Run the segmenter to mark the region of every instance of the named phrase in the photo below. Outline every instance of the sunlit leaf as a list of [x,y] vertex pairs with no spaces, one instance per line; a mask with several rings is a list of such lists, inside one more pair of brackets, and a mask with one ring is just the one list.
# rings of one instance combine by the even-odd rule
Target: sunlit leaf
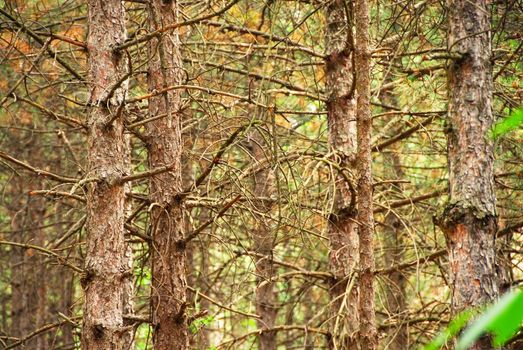
[[492,129],[491,134],[492,138],[496,139],[520,127],[523,123],[523,108],[518,108],[520,109],[515,110],[512,114],[503,120],[494,125]]
[[493,346],[499,346],[505,344],[518,330],[523,320],[523,291],[519,289],[505,295],[496,303],[487,309],[486,312],[467,328],[459,339],[456,350],[465,350],[475,342],[479,337],[488,332],[493,335]]
[[456,316],[455,319],[450,322],[449,326],[445,329],[430,343],[424,346],[421,350],[436,350],[440,349],[451,339],[458,334],[461,329],[465,326],[473,314],[471,311],[465,311]]

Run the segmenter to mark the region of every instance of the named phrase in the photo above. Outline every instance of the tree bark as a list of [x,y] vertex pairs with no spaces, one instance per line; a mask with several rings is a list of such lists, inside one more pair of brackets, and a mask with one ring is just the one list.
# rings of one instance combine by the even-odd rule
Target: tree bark
[[[263,215],[255,215],[255,221],[253,235],[253,250],[261,256],[256,259],[256,281],[257,285],[255,297],[256,311],[260,317],[257,321],[258,329],[270,329],[275,327],[278,308],[277,303],[277,295],[275,291],[275,282],[270,280],[276,275],[275,267],[272,261],[273,257],[273,251],[275,244],[275,237],[266,219],[263,214],[269,214],[271,206],[264,201],[254,201],[258,203],[255,208],[257,213],[261,213]],[[274,177],[266,167],[261,171],[257,172],[254,177],[254,195],[259,198],[271,198],[271,193],[274,189]],[[269,145],[259,130],[252,134],[251,145],[252,155],[254,160],[262,160],[268,158],[264,150],[269,149]],[[259,350],[276,350],[277,344],[277,333],[273,331],[269,331],[260,333],[259,340]]]
[[127,59],[124,53],[114,51],[115,47],[126,40],[124,7],[120,0],[90,0],[89,5],[87,49],[89,54],[88,80],[90,91],[88,126],[88,176],[99,180],[90,184],[87,195],[87,246],[85,266],[86,273],[81,282],[85,292],[82,346],[83,350],[98,349],[123,349],[123,296],[126,276],[131,272],[125,262],[126,245],[124,240],[125,204],[125,188],[119,179],[129,173],[128,162],[129,153],[127,140],[124,136],[122,110],[121,106],[125,97],[127,83],[124,78],[127,72]]
[[374,247],[373,243],[374,233],[373,207],[372,202],[373,197],[372,176],[371,136],[372,132],[372,119],[370,107],[370,64],[371,58],[369,26],[370,22],[368,4],[366,0],[356,0],[354,11],[356,30],[355,62],[357,101],[356,117],[357,121],[357,145],[356,166],[358,174],[357,195],[357,214],[356,218],[358,223],[359,241],[360,276],[360,298],[359,307],[360,323],[359,342],[362,350],[372,350],[377,348],[377,332],[375,322],[374,283]]
[[356,149],[356,133],[353,64],[353,40],[351,35],[352,23],[348,16],[351,11],[348,3],[342,0],[336,0],[328,4],[326,11],[327,24],[326,31],[326,83],[329,137],[329,144],[334,153],[340,169],[335,176],[335,187],[334,202],[328,225],[328,235],[330,242],[329,262],[331,271],[334,277],[330,290],[331,303],[330,308],[331,323],[330,328],[331,336],[329,348],[334,349],[356,349],[356,337],[359,327],[358,306],[358,285],[356,273],[358,262],[358,238],[357,227],[354,221],[356,213],[354,204],[355,192],[352,175],[349,170],[354,167],[354,156]]
[[[152,292],[151,309],[154,327],[153,336],[154,347],[158,350],[187,349],[189,344],[188,319],[186,315],[187,297],[186,257],[184,237],[183,203],[175,198],[182,190],[182,146],[180,104],[180,92],[173,90],[149,100],[149,112],[151,117],[167,113],[167,117],[153,121],[147,124],[146,134],[150,168],[171,165],[171,170],[150,179],[150,199],[153,204],[151,213],[152,233]],[[183,74],[178,32],[174,30],[166,33],[161,37],[152,39],[149,44],[149,62],[148,83],[150,91],[159,90],[167,86],[182,84]],[[178,10],[176,1],[153,0],[149,6],[149,18],[151,30],[156,30],[178,21]]]
[[[498,297],[498,286],[495,271],[495,234],[497,229],[496,202],[494,190],[493,165],[493,145],[487,134],[493,123],[491,100],[492,90],[492,80],[489,2],[485,0],[472,2],[464,0],[447,0],[449,26],[448,49],[451,54],[458,56],[452,60],[448,69],[448,83],[449,93],[447,131],[450,199],[438,223],[445,234],[448,247],[452,295],[452,310],[454,314],[470,307],[481,305]],[[491,349],[490,339],[483,339],[474,345],[473,349]]]

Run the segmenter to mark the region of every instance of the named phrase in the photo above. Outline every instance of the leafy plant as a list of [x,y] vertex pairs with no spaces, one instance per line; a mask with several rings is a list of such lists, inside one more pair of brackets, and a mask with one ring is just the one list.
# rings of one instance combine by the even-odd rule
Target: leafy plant
[[445,329],[431,342],[425,346],[424,346],[422,350],[437,350],[444,346],[446,343],[459,333],[461,329],[465,326],[473,314],[471,311],[466,311],[456,316],[455,319],[450,322],[449,326]]
[[514,111],[508,117],[494,125],[491,131],[491,137],[495,139],[500,137],[520,127],[523,123],[523,108],[519,108]]
[[196,319],[189,325],[189,329],[192,334],[194,334],[198,333],[201,329],[202,328],[209,325],[210,324],[214,321],[214,316],[210,315],[208,315],[208,316]]
[[[517,289],[504,295],[495,303],[489,307],[474,321],[464,331],[457,341],[456,350],[466,350],[483,335],[487,333],[491,334],[493,346],[498,347],[507,343],[517,332],[520,328],[523,318],[523,290]],[[423,348],[423,350],[435,350],[439,349],[460,332],[474,314],[473,310],[467,310],[456,317],[445,330],[440,333],[434,340]]]
[[490,307],[472,324],[464,331],[457,344],[456,350],[465,350],[477,340],[481,336],[487,332],[491,333],[493,337],[493,345],[497,347],[503,345],[514,336],[519,329],[523,320],[523,290],[518,289],[504,295],[501,299]]

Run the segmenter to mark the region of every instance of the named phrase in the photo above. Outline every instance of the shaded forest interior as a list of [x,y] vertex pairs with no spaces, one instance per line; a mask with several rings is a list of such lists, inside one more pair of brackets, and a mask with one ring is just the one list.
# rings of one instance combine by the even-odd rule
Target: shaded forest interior
[[[258,350],[323,349],[335,350],[418,349],[428,343],[462,311],[487,305],[523,283],[523,53],[523,2],[519,0],[259,0],[3,0],[0,9],[0,349],[169,350],[254,349]],[[471,349],[494,349],[487,335],[472,345]],[[505,348],[523,350],[523,330]]]

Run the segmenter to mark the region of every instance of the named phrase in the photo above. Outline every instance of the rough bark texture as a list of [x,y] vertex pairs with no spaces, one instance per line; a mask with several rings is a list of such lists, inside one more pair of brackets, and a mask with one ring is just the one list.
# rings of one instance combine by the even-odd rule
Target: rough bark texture
[[349,4],[341,0],[335,0],[328,5],[326,9],[327,26],[326,31],[326,82],[329,136],[329,145],[335,153],[336,160],[342,170],[337,173],[333,208],[330,217],[328,229],[328,234],[330,241],[330,251],[329,255],[330,269],[335,277],[330,288],[331,304],[331,322],[330,329],[332,336],[330,343],[330,349],[356,349],[356,337],[358,330],[358,284],[355,273],[358,262],[358,238],[357,229],[354,219],[356,214],[354,204],[355,198],[352,174],[350,170],[353,166],[354,155],[356,150],[356,134],[354,85],[353,70],[353,56],[351,30],[351,20],[346,16],[350,11]]
[[89,56],[88,81],[90,88],[90,107],[88,123],[88,176],[100,179],[90,184],[87,196],[87,245],[85,267],[86,273],[82,280],[85,293],[82,339],[82,349],[123,349],[123,335],[122,304],[126,276],[130,273],[124,259],[126,247],[124,239],[125,203],[125,194],[124,185],[118,180],[124,175],[128,174],[128,147],[123,128],[123,119],[120,106],[125,96],[126,84],[121,82],[127,71],[127,60],[125,54],[113,51],[114,47],[124,42],[126,38],[123,3],[119,0],[89,0],[89,34],[87,40]]
[[357,195],[357,217],[359,237],[360,277],[360,300],[359,305],[360,323],[359,342],[362,350],[371,350],[377,348],[377,334],[375,322],[374,291],[374,247],[373,243],[374,229],[372,198],[373,191],[372,184],[372,167],[371,144],[372,120],[370,106],[370,64],[371,58],[369,25],[370,21],[368,4],[366,0],[356,0],[354,11],[356,29],[355,34],[356,39],[355,54],[356,88],[357,94],[357,149],[356,166],[358,174]]
[[[257,319],[258,329],[270,329],[275,327],[278,307],[277,302],[277,295],[275,291],[275,282],[270,280],[276,275],[275,267],[272,261],[275,238],[267,221],[263,214],[268,214],[270,210],[269,205],[264,201],[256,201],[256,211],[262,215],[255,215],[256,221],[253,232],[253,250],[261,256],[256,259],[256,279],[257,285],[255,298],[256,312],[261,318]],[[254,193],[256,197],[263,198],[271,197],[271,193],[274,187],[274,179],[269,170],[265,169],[256,173],[254,177]],[[264,151],[270,148],[268,144],[259,131],[255,131],[252,136],[251,145],[253,159],[260,161],[268,158]],[[259,340],[259,350],[276,350],[277,346],[277,333],[273,331],[260,333]]]
[[[491,102],[492,88],[490,28],[488,1],[449,0],[447,4],[449,13],[449,25],[448,48],[450,53],[459,56],[451,62],[448,71],[449,96],[447,132],[450,200],[440,221],[440,225],[445,233],[449,250],[449,259],[452,294],[452,311],[456,313],[466,308],[483,304],[492,300],[499,294],[495,269],[495,234],[497,227],[493,172],[493,146],[487,134],[493,123],[493,118]],[[475,345],[472,349],[490,349],[489,339],[484,339]]]
[[[182,151],[181,118],[179,111],[180,91],[171,91],[149,100],[149,112],[151,117],[166,114],[166,117],[147,124],[146,136],[149,155],[149,168],[153,168],[171,165],[171,170],[151,178],[150,185],[150,199],[153,204],[152,211],[152,298],[151,303],[154,328],[153,335],[154,348],[158,350],[185,349],[189,346],[188,318],[185,311],[187,304],[186,256],[184,236],[183,203],[175,199],[182,190],[182,167],[181,163]],[[183,77],[178,31],[173,31],[164,34],[161,38],[155,38],[150,41],[149,51],[150,55],[148,81],[150,91],[159,90],[167,86],[181,84]],[[155,30],[178,21],[178,10],[176,1],[153,0],[149,6],[150,13],[149,17],[151,30]]]

